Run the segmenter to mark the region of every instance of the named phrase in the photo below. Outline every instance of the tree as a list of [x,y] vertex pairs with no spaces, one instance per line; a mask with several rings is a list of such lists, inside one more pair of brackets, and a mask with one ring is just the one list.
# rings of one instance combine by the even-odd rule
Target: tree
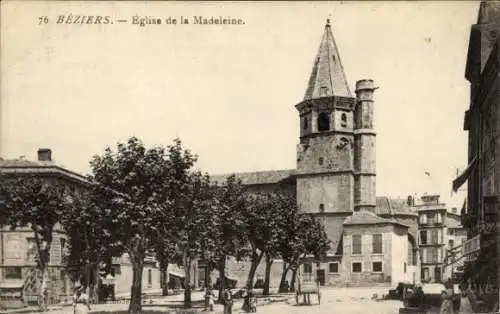
[[243,213],[246,205],[246,195],[244,186],[241,184],[241,180],[237,180],[235,176],[231,175],[219,186],[212,186],[215,204],[213,218],[215,221],[215,228],[210,236],[214,244],[211,248],[204,248],[204,258],[209,271],[213,266],[218,270],[220,283],[219,290],[219,301],[222,301],[223,291],[225,288],[226,261],[229,256],[235,256],[238,260],[246,256],[247,246],[247,240],[246,231],[247,227]]
[[80,280],[84,278],[85,285],[89,286],[91,298],[95,303],[99,302],[98,296],[99,286],[99,272],[101,262],[111,263],[112,257],[118,257],[123,253],[123,249],[115,243],[119,240],[113,237],[112,222],[112,211],[110,208],[109,200],[114,195],[110,191],[106,191],[97,185],[91,185],[87,189],[76,194],[72,199],[72,210],[67,212],[62,216],[61,221],[69,237],[69,253],[65,260],[69,271],[75,280]]
[[181,139],[175,139],[173,144],[167,147],[168,154],[167,163],[167,174],[164,179],[164,186],[162,194],[164,203],[168,205],[164,207],[164,220],[162,226],[159,230],[158,235],[159,235],[153,243],[153,249],[160,263],[160,269],[162,273],[162,286],[163,294],[166,295],[168,290],[165,273],[168,267],[169,263],[182,265],[182,253],[179,249],[179,234],[182,230],[183,226],[179,220],[183,203],[188,197],[186,193],[190,192],[191,176],[191,169],[198,157],[193,154],[189,150],[183,149]]
[[37,267],[41,272],[42,278],[39,293],[39,305],[43,311],[46,304],[46,299],[45,292],[47,288],[48,278],[48,268],[50,260],[50,253],[53,237],[53,231],[55,226],[59,221],[64,212],[70,210],[70,204],[67,197],[69,194],[68,187],[68,183],[55,178],[45,177],[40,177],[35,175],[11,176],[3,175],[0,181],[0,199],[2,202],[4,214],[4,223],[14,229],[21,227],[30,227],[34,234],[38,254],[37,263]]
[[160,266],[161,281],[162,295],[167,297],[168,293],[168,283],[166,280],[167,277],[166,274],[169,264],[182,264],[182,256],[180,256],[177,248],[176,241],[169,236],[167,236],[162,239],[158,239],[153,245],[153,249]]
[[330,242],[322,224],[312,216],[308,214],[301,214],[300,222],[298,226],[298,238],[302,240],[302,244],[299,245],[295,244],[301,254],[297,258],[297,253],[292,252],[287,255],[292,256],[292,279],[290,284],[290,288],[294,289],[297,271],[302,259],[308,255],[312,255],[317,261],[323,260],[330,248]]
[[[286,236],[282,240],[279,245],[278,250],[284,262],[282,276],[280,282],[280,292],[287,292],[283,290],[288,272],[293,268],[297,269],[300,261],[300,257],[304,255],[306,251],[305,243],[304,239],[305,239],[304,235],[311,226],[309,216],[299,214],[295,205],[295,209],[293,215],[289,215],[287,221],[288,227]],[[289,287],[293,290],[293,285]]]
[[296,200],[283,194],[273,193],[268,196],[267,200],[271,203],[270,205],[273,209],[269,214],[269,223],[267,227],[267,233],[266,231],[267,238],[264,238],[264,242],[263,251],[265,252],[266,260],[265,258],[266,264],[263,295],[269,295],[270,277],[270,272],[274,259],[280,255],[279,252],[280,244],[287,238],[289,231],[289,222],[296,217]]
[[184,289],[184,307],[188,308],[191,307],[191,269],[193,261],[202,256],[204,250],[213,250],[215,245],[214,239],[210,236],[215,232],[217,222],[213,219],[215,211],[210,180],[209,175],[203,175],[199,172],[193,172],[189,178],[189,183],[183,194],[184,198],[176,210],[177,225],[181,227],[177,235],[177,244],[180,252],[182,252],[182,262],[185,268]]
[[164,224],[172,220],[172,206],[176,204],[169,197],[168,188],[171,183],[171,174],[177,170],[174,163],[181,162],[191,168],[194,161],[190,153],[172,156],[172,151],[177,152],[180,145],[180,140],[175,140],[173,145],[168,147],[169,155],[162,146],[147,149],[139,139],[131,137],[126,144],[118,143],[116,153],[108,147],[101,156],[94,156],[90,164],[92,169],[93,179],[100,187],[118,192],[111,199],[110,209],[112,218],[113,234],[117,241],[128,254],[132,263],[133,275],[129,313],[141,313],[142,275],[146,253],[153,249],[153,245],[163,233]]
[[245,208],[244,214],[247,225],[247,234],[251,249],[251,265],[247,281],[247,288],[252,288],[255,272],[263,257],[266,256],[266,268],[265,289],[264,293],[269,293],[269,276],[273,260],[277,253],[277,249],[280,238],[284,235],[284,230],[288,227],[283,224],[287,211],[290,210],[290,203],[286,196],[275,193],[257,193],[249,196],[249,204]]

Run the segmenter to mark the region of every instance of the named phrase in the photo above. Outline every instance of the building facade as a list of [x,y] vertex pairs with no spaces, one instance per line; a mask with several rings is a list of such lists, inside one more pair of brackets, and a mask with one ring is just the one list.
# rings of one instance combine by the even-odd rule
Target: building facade
[[[300,210],[312,215],[322,222],[333,246],[324,261],[305,261],[302,272],[314,274],[322,285],[356,285],[380,283],[393,284],[399,281],[419,281],[420,277],[414,273],[419,271],[416,245],[417,216],[398,202],[398,209],[393,211],[391,199],[376,197],[376,164],[375,160],[376,134],[374,127],[374,92],[377,88],[372,80],[361,80],[356,82],[354,95],[349,86],[329,21],[328,20],[309,78],[304,99],[295,106],[300,122],[300,134],[297,149],[297,169],[253,172],[249,173],[234,173],[250,191],[275,191],[295,196]],[[222,183],[228,175],[212,176],[213,180]],[[393,257],[391,261],[378,253],[381,246],[384,253]],[[363,247],[360,252],[351,250],[353,244]],[[372,245],[370,241],[379,241]]]
[[467,235],[469,239],[464,247],[464,253],[466,265],[466,278],[470,279],[479,295],[495,294],[494,298],[498,305],[499,295],[500,262],[499,264],[500,242],[498,235],[498,214],[500,210],[500,160],[498,156],[500,152],[500,89],[499,85],[500,65],[500,1],[481,1],[477,22],[471,27],[465,74],[465,78],[470,82],[470,105],[464,116],[464,128],[468,133],[468,165],[465,171],[453,181],[453,188],[456,190],[468,180],[468,191],[467,204],[462,213],[463,224],[467,229]]
[[449,259],[458,260],[458,256],[449,256],[453,250],[461,246],[466,239],[465,230],[461,224],[461,218],[455,209],[448,210],[447,205],[439,202],[439,195],[423,195],[419,204],[413,204],[413,208],[418,214],[418,246],[420,251],[421,263],[421,278],[422,282],[443,282],[456,276],[460,277],[463,272],[463,266],[462,262],[447,263]]
[[[20,307],[31,304],[36,304],[41,281],[41,274],[36,265],[36,257],[38,253],[33,232],[29,226],[12,230],[7,226],[0,226],[0,297],[6,306]],[[45,178],[58,180],[71,189],[84,189],[87,185],[86,179],[82,176],[53,164],[51,158],[51,151],[47,149],[39,149],[37,162],[29,161],[23,159],[11,160],[0,160],[0,172],[4,175],[14,176],[35,175]],[[57,303],[70,298],[73,292],[71,282],[65,268],[63,261],[65,249],[68,239],[60,225],[56,224],[50,253],[48,294],[50,303]]]
[[[13,307],[21,307],[37,303],[37,298],[39,294],[41,275],[36,266],[37,249],[33,232],[30,228],[18,228],[12,231],[9,226],[0,226],[0,298],[2,306]],[[6,160],[0,159],[0,173],[13,176],[32,175],[59,180],[71,189],[86,189],[89,184],[85,177],[54,164],[52,160],[52,152],[48,149],[39,149],[38,154],[38,161],[30,161],[22,159]],[[71,280],[64,262],[65,250],[69,240],[62,227],[57,223],[53,231],[53,241],[51,245],[49,268],[49,283],[48,288],[50,305],[62,302],[71,302],[74,284]],[[113,279],[115,286],[115,295],[129,294],[132,281],[132,267],[126,254],[121,258],[115,260]],[[154,259],[148,259],[145,263],[143,273],[143,293],[152,293],[161,292],[159,268]]]

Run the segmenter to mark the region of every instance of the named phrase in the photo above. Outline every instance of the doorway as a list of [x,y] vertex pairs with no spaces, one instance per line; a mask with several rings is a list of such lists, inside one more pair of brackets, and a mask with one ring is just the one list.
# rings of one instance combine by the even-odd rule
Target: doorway
[[435,278],[434,278],[436,283],[440,283],[442,281],[441,274],[441,268],[438,266],[436,266],[435,269]]
[[316,273],[318,282],[320,286],[324,286],[325,284],[325,270],[323,269],[317,269]]

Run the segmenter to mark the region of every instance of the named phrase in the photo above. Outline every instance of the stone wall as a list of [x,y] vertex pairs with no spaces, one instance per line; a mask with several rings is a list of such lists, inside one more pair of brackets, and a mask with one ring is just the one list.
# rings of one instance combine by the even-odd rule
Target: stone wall
[[297,169],[298,173],[303,173],[307,174],[316,173],[321,173],[335,171],[347,171],[353,169],[353,151],[351,148],[351,144],[353,141],[353,136],[344,134],[329,134],[320,135],[307,139],[307,143],[299,144],[297,148]]
[[345,212],[352,211],[353,205],[353,193],[352,193],[354,182],[352,174],[345,173],[347,174],[329,175],[319,175],[304,177],[297,177],[297,201],[300,209],[307,212],[319,213],[320,204],[323,204],[324,208],[324,212]]
[[[239,288],[244,287],[246,283],[251,264],[249,260],[240,261],[230,258],[226,265],[226,275],[237,280],[236,286]],[[270,279],[270,288],[278,288],[279,286],[283,270],[283,260],[275,260],[271,268]],[[254,280],[254,284],[259,279],[264,280],[265,272],[265,262],[264,257],[259,264],[255,274]],[[214,270],[211,274],[211,282],[215,283],[219,275],[218,271]],[[291,277],[291,270],[288,274],[287,279],[290,283]]]

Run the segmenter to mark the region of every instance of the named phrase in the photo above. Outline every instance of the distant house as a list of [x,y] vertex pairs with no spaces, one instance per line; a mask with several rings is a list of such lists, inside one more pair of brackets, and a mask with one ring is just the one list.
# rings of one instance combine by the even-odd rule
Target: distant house
[[463,271],[462,262],[449,264],[447,260],[447,256],[451,249],[461,245],[466,240],[466,234],[465,230],[461,224],[460,217],[456,210],[449,211],[446,204],[439,202],[439,195],[425,195],[421,197],[421,202],[413,206],[414,210],[418,213],[418,243],[421,259],[421,280],[425,282],[442,282],[454,276],[460,276]]

